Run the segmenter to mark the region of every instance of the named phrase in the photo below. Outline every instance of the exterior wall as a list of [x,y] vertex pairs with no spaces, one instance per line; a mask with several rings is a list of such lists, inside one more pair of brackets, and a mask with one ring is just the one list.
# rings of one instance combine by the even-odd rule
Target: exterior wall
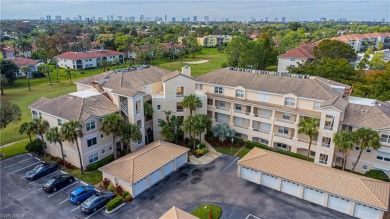
[[130,193],[132,197],[134,197],[133,194],[133,190],[131,184],[126,182],[125,181],[115,177],[108,173],[103,171],[101,171],[102,173],[102,177],[103,179],[107,178],[112,182],[110,183],[115,184],[115,182],[118,182],[120,184],[124,191],[126,191]]
[[[58,58],[58,65],[63,68],[67,68],[76,69],[77,66],[76,63],[77,60],[68,59]],[[82,61],[82,69],[98,67],[97,58],[90,58],[86,59],[77,59]],[[119,62],[119,56],[121,55],[111,55],[109,56],[104,56],[106,57],[108,62],[112,62],[113,63],[115,59],[118,59]],[[122,56],[124,56],[123,54]],[[103,58],[102,56],[101,58]]]
[[308,59],[292,58],[285,58],[279,57],[278,60],[278,67],[277,71],[280,72],[288,72],[287,67],[292,66],[298,67],[298,63],[302,63],[306,61]]
[[28,65],[30,66],[18,66],[19,70],[18,74],[17,72],[16,75],[18,77],[22,77],[27,75],[23,72],[22,71],[21,69],[24,67],[28,67],[30,72],[27,73],[30,79],[32,77],[32,73],[35,72],[37,72],[37,66],[33,65]]

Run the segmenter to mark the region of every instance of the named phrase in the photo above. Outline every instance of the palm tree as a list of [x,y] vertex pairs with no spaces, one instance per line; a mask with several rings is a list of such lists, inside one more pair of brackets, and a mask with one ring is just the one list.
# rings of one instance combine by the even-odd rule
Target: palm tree
[[190,111],[190,115],[192,115],[192,112],[196,110],[197,108],[201,106],[202,103],[200,99],[193,94],[184,97],[182,104],[184,108],[188,108]]
[[57,126],[50,129],[49,130],[46,135],[46,139],[51,143],[55,143],[54,144],[58,143],[60,145],[61,153],[63,161],[63,164],[65,168],[65,159],[64,155],[63,146],[62,142],[64,141],[63,137],[58,127]]
[[349,150],[352,149],[354,141],[354,136],[352,132],[348,131],[341,131],[334,134],[333,140],[336,147],[338,149],[343,151],[343,159],[342,170],[346,169],[345,168],[347,156]]
[[319,120],[314,118],[306,118],[302,120],[301,120],[298,125],[298,133],[300,134],[304,134],[308,136],[309,136],[309,144],[307,154],[307,160],[309,160],[310,152],[311,150],[312,140],[314,136],[318,135]]
[[21,70],[24,74],[25,73],[28,84],[29,91],[31,91],[29,80],[29,75],[28,74],[30,71],[31,70],[27,67],[25,66],[21,68]]
[[8,83],[8,80],[4,74],[0,74],[0,85],[1,95],[4,95],[3,87]]
[[372,149],[376,150],[380,148],[380,137],[377,131],[370,129],[362,128],[360,128],[354,132],[354,143],[360,146],[360,151],[354,166],[353,165],[352,172],[353,172],[359,161],[362,153],[364,150],[372,148]]
[[123,133],[125,122],[122,117],[118,114],[111,114],[103,119],[102,123],[102,127],[101,129],[105,135],[109,135],[112,134],[113,136],[113,141],[114,155],[114,159],[117,159],[116,139],[117,136],[121,136]]
[[42,65],[41,70],[45,75],[45,73],[47,74],[49,79],[50,85],[52,85],[51,77],[50,73],[52,72],[50,68],[48,68],[50,67],[46,65]]
[[30,142],[32,142],[32,136],[34,133],[36,129],[35,129],[34,125],[35,124],[30,121],[31,122],[26,122],[21,125],[19,130],[19,134],[27,134],[29,137]]
[[81,174],[84,174],[84,170],[82,162],[82,156],[81,158],[80,148],[78,142],[78,138],[82,137],[83,135],[82,130],[83,126],[79,121],[75,121],[73,120],[62,124],[62,126],[60,130],[60,132],[62,135],[64,140],[71,142],[72,144],[76,143],[76,146],[78,151],[80,166]]
[[219,141],[222,142],[226,141],[228,138],[232,138],[236,135],[236,131],[235,130],[230,128],[226,123],[222,123],[224,124],[218,124],[212,128],[212,133],[214,137],[218,137]]
[[167,141],[174,143],[177,143],[178,139],[183,133],[182,129],[181,129],[183,122],[180,118],[179,120],[174,114],[171,118],[172,111],[163,111],[166,116],[166,120],[162,120],[159,124],[160,127],[162,128],[160,132],[161,136]]
[[48,121],[41,119],[34,118],[32,122],[33,126],[35,129],[34,133],[39,134],[41,138],[43,150],[44,152],[44,156],[46,156],[46,152],[45,145],[47,143],[45,143],[43,135],[47,132],[49,128],[49,124]]
[[136,142],[142,139],[142,135],[138,126],[139,125],[133,124],[127,123],[129,124],[125,124],[123,128],[122,138],[122,142],[124,142],[129,143],[129,147],[131,145],[131,141]]
[[199,114],[201,115],[196,115],[197,133],[198,135],[199,133],[199,142],[201,142],[202,133],[211,129],[211,124],[212,124],[211,120],[208,116],[204,114]]
[[69,68],[65,69],[65,73],[64,77],[65,79],[69,79],[70,80],[70,84],[72,84],[72,75],[75,75],[71,72],[73,71],[68,67]]
[[194,134],[194,138],[192,139],[193,141],[193,146],[195,150],[195,134],[199,128],[198,128],[199,126],[197,124],[197,120],[195,116],[189,115],[184,122],[184,131],[185,133],[189,133],[190,135]]

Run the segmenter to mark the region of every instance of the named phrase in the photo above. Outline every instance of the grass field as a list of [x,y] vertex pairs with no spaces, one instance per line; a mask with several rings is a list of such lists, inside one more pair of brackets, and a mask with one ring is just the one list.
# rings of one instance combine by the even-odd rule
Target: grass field
[[19,154],[27,153],[28,152],[25,148],[26,144],[30,141],[27,140],[25,141],[19,142],[13,145],[1,148],[0,149],[0,154],[4,155],[0,158],[0,160],[6,159],[10,157],[15,156]]
[[[50,76],[54,85],[49,85],[49,78],[47,77],[35,79],[31,79],[30,83],[32,91],[28,91],[27,83],[27,79],[20,79],[16,80],[14,85],[5,87],[4,91],[5,95],[1,97],[20,106],[22,113],[22,120],[16,124],[14,123],[9,124],[6,128],[0,130],[0,145],[2,145],[27,138],[27,136],[21,135],[18,132],[20,125],[24,122],[31,121],[31,112],[28,106],[37,100],[42,96],[49,98],[51,98],[68,93],[76,91],[76,85],[70,83],[70,81],[63,78],[65,70],[63,69],[59,69],[59,83],[56,83],[56,71],[52,65],[53,71]],[[204,48],[200,54],[197,54],[195,60],[189,57],[183,59],[184,62],[189,61],[209,60],[209,63],[187,65],[192,68],[192,73],[194,77],[212,70],[219,69],[225,60],[225,55],[220,53],[214,48]],[[153,64],[162,63],[159,67],[171,70],[177,70],[181,71],[181,67],[185,65],[180,61],[171,62],[173,61],[158,60],[153,62]],[[96,68],[98,69],[84,70],[84,74],[78,71],[73,71],[72,81],[82,78],[87,77],[103,72],[103,69]],[[109,68],[114,69],[126,67],[123,64]]]
[[215,146],[214,149],[221,153],[226,154],[233,155],[240,149],[235,147],[229,148],[231,147],[227,148],[219,147]]

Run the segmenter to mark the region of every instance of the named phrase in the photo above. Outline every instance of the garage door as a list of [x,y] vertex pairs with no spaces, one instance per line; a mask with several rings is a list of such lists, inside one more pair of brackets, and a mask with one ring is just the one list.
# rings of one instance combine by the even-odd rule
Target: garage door
[[277,190],[278,188],[278,179],[275,177],[268,174],[263,173],[261,179],[261,185],[263,185],[270,188],[275,189]]
[[181,157],[176,158],[176,165],[177,169],[182,166],[186,163],[187,153],[180,156]]
[[152,185],[158,182],[161,178],[161,171],[160,169],[156,171],[151,174],[150,175],[150,185]]
[[147,181],[146,177],[136,183],[133,187],[133,191],[134,195],[133,195],[134,197],[138,195],[143,192],[143,191],[147,189]]
[[356,203],[354,214],[355,217],[361,218],[365,218],[376,219],[380,217],[381,213],[381,211],[370,207],[365,205],[357,204]]
[[241,170],[240,175],[241,173],[241,178],[242,178],[249,181],[256,183],[258,183],[258,177],[260,173],[257,172],[257,171],[244,167],[242,167]]
[[300,192],[301,186],[298,185],[298,184],[285,180],[283,180],[282,183],[281,191],[288,194],[298,197],[300,196]]
[[329,195],[328,200],[328,208],[341,212],[348,214],[350,210],[351,202],[343,198],[331,195]]
[[171,161],[171,162],[167,164],[163,167],[164,169],[163,168],[164,172],[164,176],[166,176],[170,174],[172,171],[173,173],[174,167],[174,161]]
[[305,187],[304,190],[304,195],[303,199],[317,204],[319,205],[323,205],[324,200],[324,196],[323,192],[316,190],[315,190],[311,188]]

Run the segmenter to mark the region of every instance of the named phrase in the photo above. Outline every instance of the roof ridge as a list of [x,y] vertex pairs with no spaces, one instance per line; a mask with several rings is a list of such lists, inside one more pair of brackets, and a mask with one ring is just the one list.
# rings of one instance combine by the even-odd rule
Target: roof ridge
[[376,199],[378,201],[383,204],[384,209],[385,208],[388,208],[388,206],[386,206],[386,203],[383,203],[373,190],[367,185],[365,181],[368,181],[378,183],[383,183],[387,184],[387,182],[380,181],[368,179],[360,178],[361,181],[364,185],[365,186],[368,188],[371,193]]
[[177,209],[174,205],[173,207],[174,213],[173,211],[174,215],[174,218],[178,218],[178,214]]
[[360,120],[355,121],[354,123],[358,123],[363,121],[371,119],[377,116],[380,116],[381,114],[382,113],[377,113],[369,117],[365,118],[364,118]]
[[82,98],[82,102],[81,107],[79,112],[78,121],[80,121],[82,112],[83,111],[85,98]]
[[[332,95],[334,94],[331,94],[327,89],[326,90],[324,86],[325,86],[322,81],[315,78],[312,80],[315,81],[325,92],[331,96],[332,96],[332,98],[336,97]],[[329,88],[332,89],[334,88]]]

